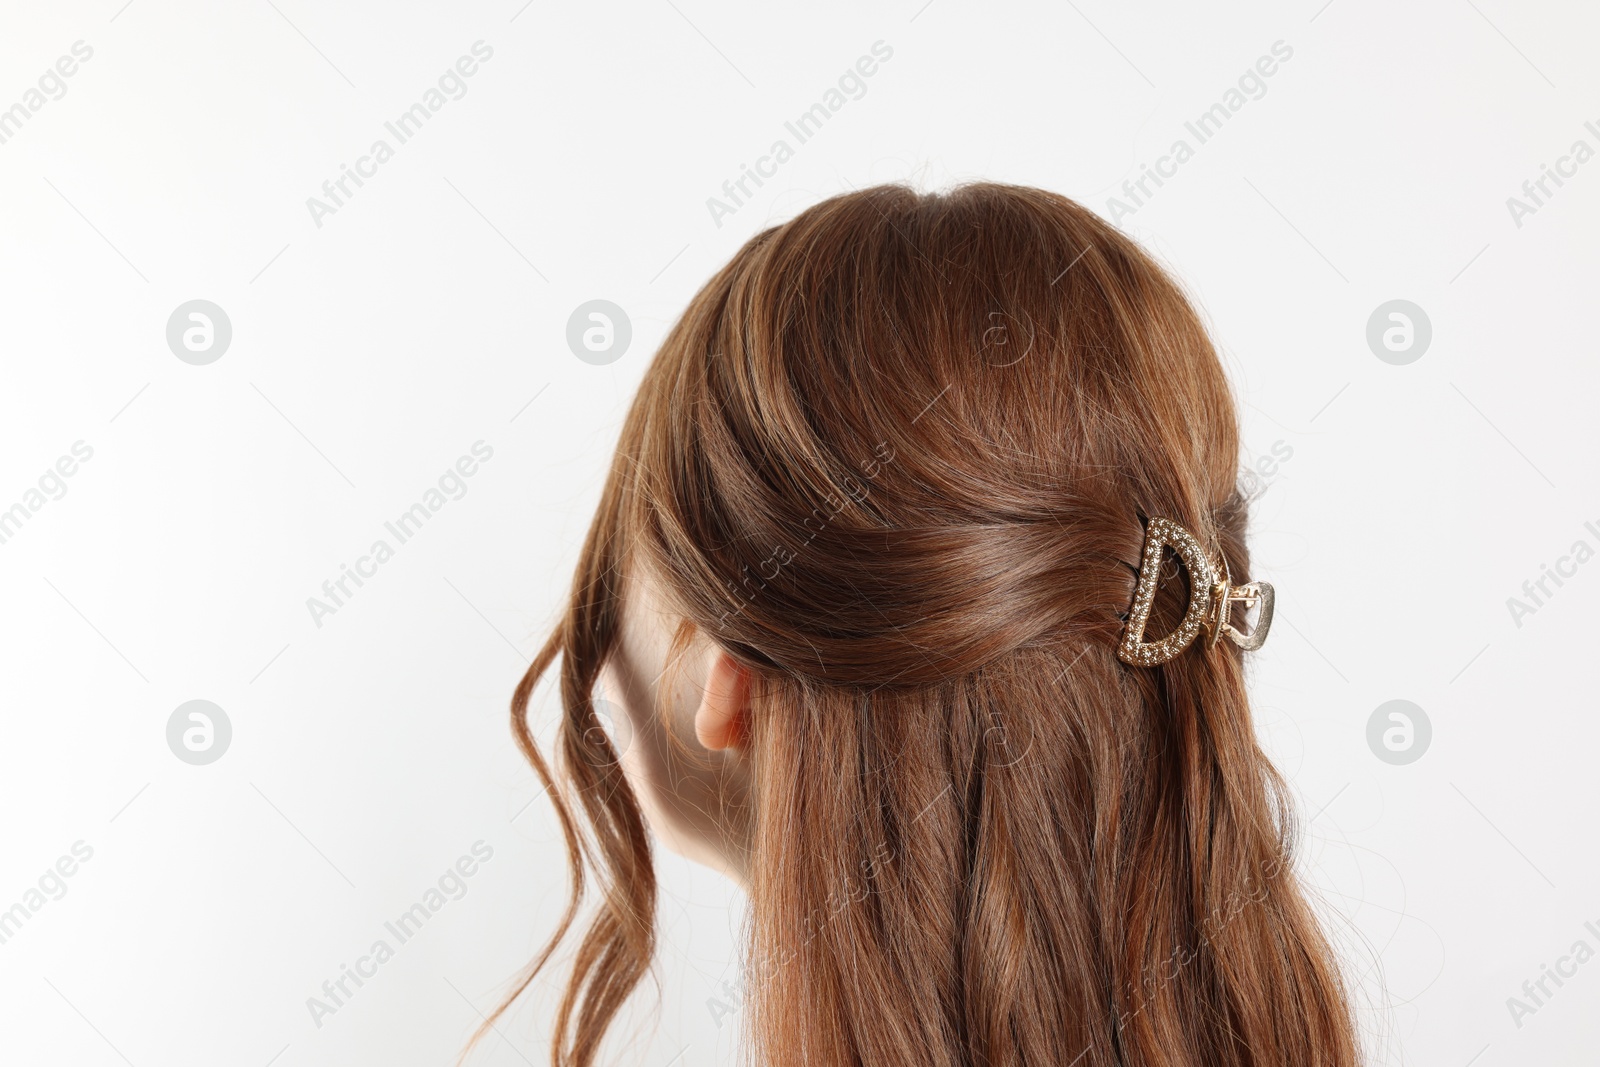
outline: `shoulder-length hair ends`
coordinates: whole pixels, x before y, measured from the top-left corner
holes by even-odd
[[[753,238],[696,295],[645,373],[583,548],[566,613],[514,691],[511,720],[516,742],[550,790],[573,872],[566,914],[495,1017],[528,987],[594,900],[553,1025],[552,1064],[586,1067],[653,957],[656,884],[642,811],[598,722],[590,693],[619,632],[621,577],[639,553],[687,621],[753,671],[749,752],[755,772],[751,915],[744,967],[745,1040],[763,1067],[1053,1064],[1080,1067],[1348,1067],[1360,1061],[1353,1015],[1334,955],[1292,870],[1293,828],[1285,785],[1256,744],[1238,647],[1199,643],[1160,667],[1128,667],[1114,655],[1133,593],[1147,518],[1164,515],[1216,547],[1237,583],[1249,581],[1235,405],[1215,350],[1181,288],[1129,238],[1073,200],[1038,189],[979,182],[927,195],[892,184],[836,196]],[[530,692],[558,660],[561,707],[555,776],[526,722]],[[1187,578],[1172,564],[1157,595],[1150,632],[1168,633],[1183,615]]]

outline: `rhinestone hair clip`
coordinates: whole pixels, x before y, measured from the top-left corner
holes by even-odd
[[[1274,604],[1273,586],[1263,581],[1233,587],[1225,558],[1219,554],[1214,561],[1194,535],[1173,520],[1153,517],[1148,523],[1134,599],[1117,652],[1118,659],[1133,666],[1155,666],[1166,662],[1185,650],[1203,630],[1206,635],[1206,648],[1215,646],[1224,633],[1243,650],[1255,650],[1265,642],[1272,620]],[[1164,546],[1170,545],[1186,565],[1190,578],[1190,598],[1181,622],[1169,635],[1147,643],[1143,635],[1153,606]],[[1248,634],[1230,624],[1231,607],[1238,603],[1247,611],[1259,602],[1259,619]]]

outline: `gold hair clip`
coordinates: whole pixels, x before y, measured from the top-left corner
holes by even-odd
[[[1215,646],[1225,632],[1241,649],[1254,650],[1262,646],[1271,624],[1274,605],[1274,588],[1267,582],[1253,582],[1234,588],[1225,560],[1220,554],[1214,563],[1198,540],[1180,524],[1164,518],[1149,519],[1133,604],[1117,651],[1118,659],[1133,666],[1156,666],[1182,653],[1203,629],[1207,634],[1207,648]],[[1170,544],[1187,567],[1190,578],[1190,598],[1181,622],[1173,632],[1156,641],[1144,642],[1144,633],[1154,601],[1162,557],[1162,549]],[[1246,610],[1260,603],[1259,619],[1248,635],[1230,623],[1231,606],[1238,602]]]

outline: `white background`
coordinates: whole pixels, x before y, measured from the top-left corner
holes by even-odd
[[[623,5],[200,3],[8,4],[0,28],[0,109],[17,102],[80,39],[94,55],[0,150],[0,509],[14,505],[80,439],[94,454],[0,549],[0,908],[11,907],[80,839],[94,854],[0,951],[0,1061],[21,1064],[445,1064],[555,920],[566,879],[558,833],[505,725],[509,692],[558,609],[628,398],[660,337],[698,286],[752,234],[839,190],[899,179],[930,189],[977,177],[1049,187],[1109,214],[1108,201],[1280,40],[1293,56],[1123,227],[1171,266],[1202,308],[1236,381],[1251,456],[1287,451],[1256,506],[1255,560],[1280,593],[1278,631],[1255,660],[1260,733],[1300,796],[1304,867],[1350,960],[1376,1062],[1447,1065],[1594,1062],[1600,962],[1588,962],[1519,1026],[1506,1002],[1600,923],[1592,654],[1600,562],[1588,562],[1517,626],[1506,602],[1581,539],[1600,549],[1593,324],[1600,161],[1591,161],[1518,227],[1505,201],[1600,123],[1594,8],[1503,0],[1206,5],[904,3],[760,6],[678,0]],[[735,976],[741,900],[722,880],[663,855],[661,993],[642,996],[623,1063],[731,1063],[739,1018],[707,1006]],[[315,626],[305,602],[481,439],[494,456],[347,604]],[[480,839],[495,850],[467,887],[320,1028],[305,1005]],[[494,57],[336,213],[315,224],[306,205],[479,39]],[[719,227],[705,205],[881,39],[894,55],[762,189]],[[217,763],[191,767],[168,750],[165,724],[178,704],[200,697],[226,709],[234,739]],[[1432,319],[1432,346],[1409,366],[1380,362],[1364,339],[1369,314],[1394,297],[1416,302]],[[1414,700],[1433,723],[1431,748],[1409,766],[1380,762],[1365,741],[1368,716],[1389,699]],[[633,346],[605,367],[579,361],[564,341],[572,309],[600,297],[632,317]],[[181,363],[164,338],[169,314],[196,297],[226,309],[234,340],[212,365]],[[553,992],[547,982],[487,1041],[476,1063],[544,1062]]]

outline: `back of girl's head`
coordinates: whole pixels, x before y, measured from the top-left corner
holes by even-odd
[[[628,419],[563,622],[518,688],[513,721],[528,757],[549,775],[524,721],[528,695],[545,668],[562,659],[561,795],[584,809],[583,826],[558,802],[575,870],[599,883],[601,902],[579,954],[554,1038],[559,1061],[588,1064],[605,1027],[650,963],[655,885],[640,810],[596,721],[589,691],[618,631],[622,571],[638,565],[658,576],[677,614],[752,671],[748,747],[754,774],[750,941],[743,980],[754,1061],[764,1065],[1351,1065],[1358,1060],[1352,1020],[1331,954],[1292,874],[1284,787],[1254,741],[1239,648],[1199,642],[1160,667],[1129,667],[1116,658],[1149,517],[1173,518],[1222,553],[1235,583],[1249,581],[1234,405],[1218,358],[1189,302],[1160,268],[1123,234],[1071,200],[1036,189],[977,183],[935,195],[887,185],[833,198],[754,238],[697,295],[649,368]],[[1187,602],[1186,571],[1166,567],[1151,632],[1171,630]]]

